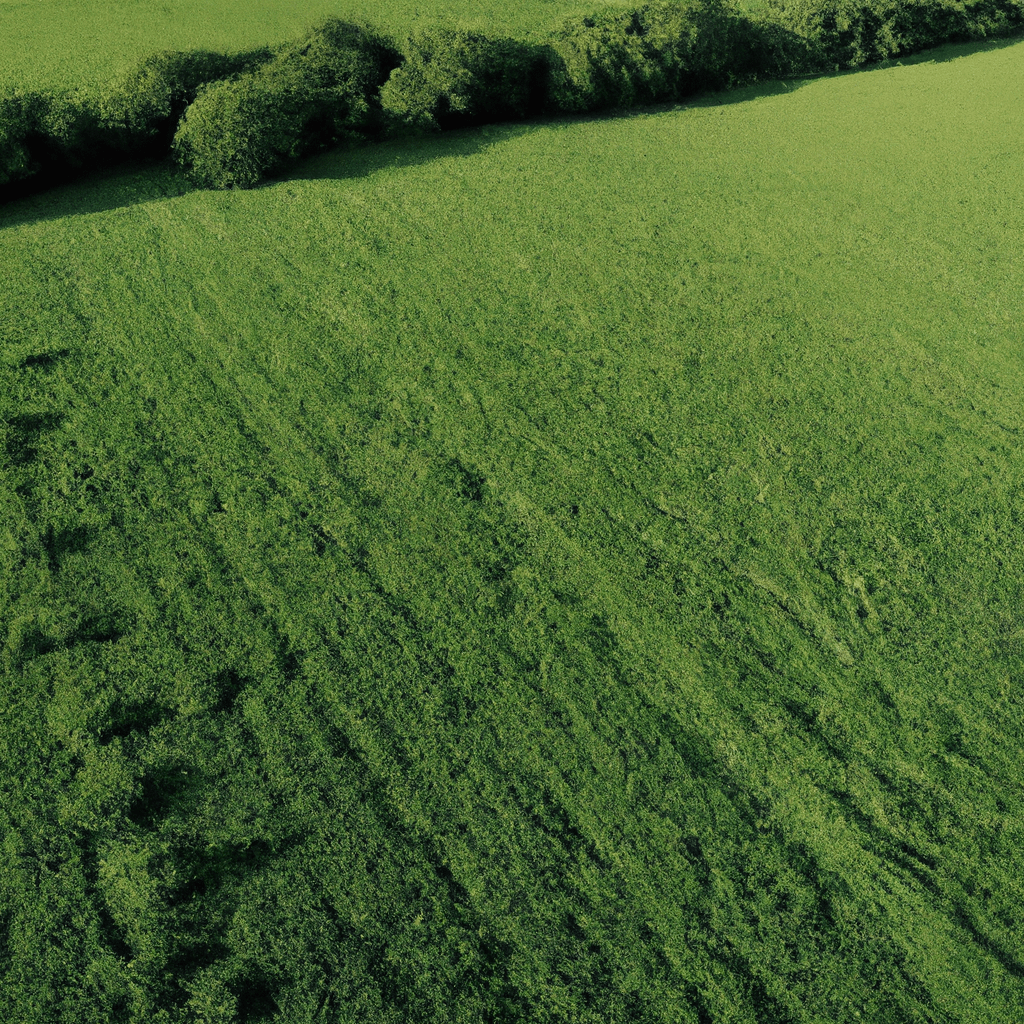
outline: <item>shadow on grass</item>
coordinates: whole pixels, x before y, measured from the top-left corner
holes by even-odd
[[[919,53],[842,71],[817,73],[767,81],[719,92],[700,92],[682,101],[632,108],[619,108],[582,115],[558,115],[450,131],[431,135],[396,138],[335,149],[305,159],[257,186],[267,188],[289,181],[360,178],[384,169],[418,165],[445,157],[473,155],[507,140],[546,126],[641,116],[698,107],[729,105],[792,92],[814,81],[904,66],[946,63],[980,53],[1024,43],[1024,31],[1012,35],[971,42],[953,43]],[[14,193],[9,200],[0,188],[0,229],[76,215],[103,212],[186,195],[197,190],[170,161],[150,161],[126,165],[96,173],[79,180],[40,191],[25,190],[24,194]]]
[[[170,161],[146,161],[126,164],[92,173],[74,181],[45,188],[31,188],[31,181],[17,190],[0,189],[0,229],[72,216],[110,211],[183,195],[196,189]]]

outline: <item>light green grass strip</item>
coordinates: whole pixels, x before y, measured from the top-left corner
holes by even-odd
[[[101,84],[158,50],[196,48],[229,51],[280,43],[301,35],[318,20],[327,17],[367,19],[400,40],[414,29],[446,24],[520,36],[557,27],[565,16],[590,13],[595,5],[577,0],[517,0],[516,4],[482,3],[478,0],[419,3],[414,0],[392,0],[368,6],[365,0],[303,0],[299,4],[277,0],[116,0],[78,0],[70,4],[60,0],[36,0],[30,3],[0,1],[0,95],[14,89],[72,88],[80,84]],[[609,0],[607,6],[626,5],[625,0]]]

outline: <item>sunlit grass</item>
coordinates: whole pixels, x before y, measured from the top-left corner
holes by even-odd
[[[527,35],[556,27],[565,16],[590,13],[595,5],[581,0],[518,0],[512,5],[472,0],[419,1],[393,0],[367,7],[366,0],[302,0],[301,4],[272,0],[114,0],[80,0],[70,5],[62,0],[36,0],[30,4],[0,2],[0,94],[15,88],[70,88],[80,84],[100,84],[157,50],[200,48],[227,51],[274,44],[299,36],[320,18],[331,17],[367,19],[399,39],[412,30],[440,24],[453,24],[496,33]],[[603,0],[596,6],[626,6],[625,0]]]
[[[104,178],[0,209],[0,423],[0,610],[5,722],[0,741],[0,829],[8,846],[0,895],[17,926],[0,991],[0,1018],[224,1020],[281,1010],[281,1020],[454,1021],[1010,1021],[1021,1018],[1022,785],[1022,413],[1024,44],[944,48],[908,65],[709,97],[628,117],[520,124],[336,152],[254,192],[195,192],[164,170]]]

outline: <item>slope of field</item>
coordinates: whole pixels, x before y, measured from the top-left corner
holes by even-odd
[[[1024,1021],[1024,695],[1024,383],[1020,325],[1024,320],[1024,44],[945,48],[901,67],[756,89],[629,117],[510,125],[322,155],[293,177],[250,192],[193,192],[167,171],[129,171],[0,209],[0,802],[0,1019],[23,1022],[759,1022]]]

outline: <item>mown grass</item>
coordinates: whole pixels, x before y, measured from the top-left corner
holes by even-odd
[[[1,735],[0,1018],[29,1021],[1010,1021],[1024,1018],[1021,910],[1024,905],[1022,411],[1024,45],[949,46],[899,67],[757,88],[623,117],[509,125],[321,155],[293,177],[250,192],[192,192],[169,171],[141,169],[15,203],[0,211],[0,453],[0,606],[4,723]]]

